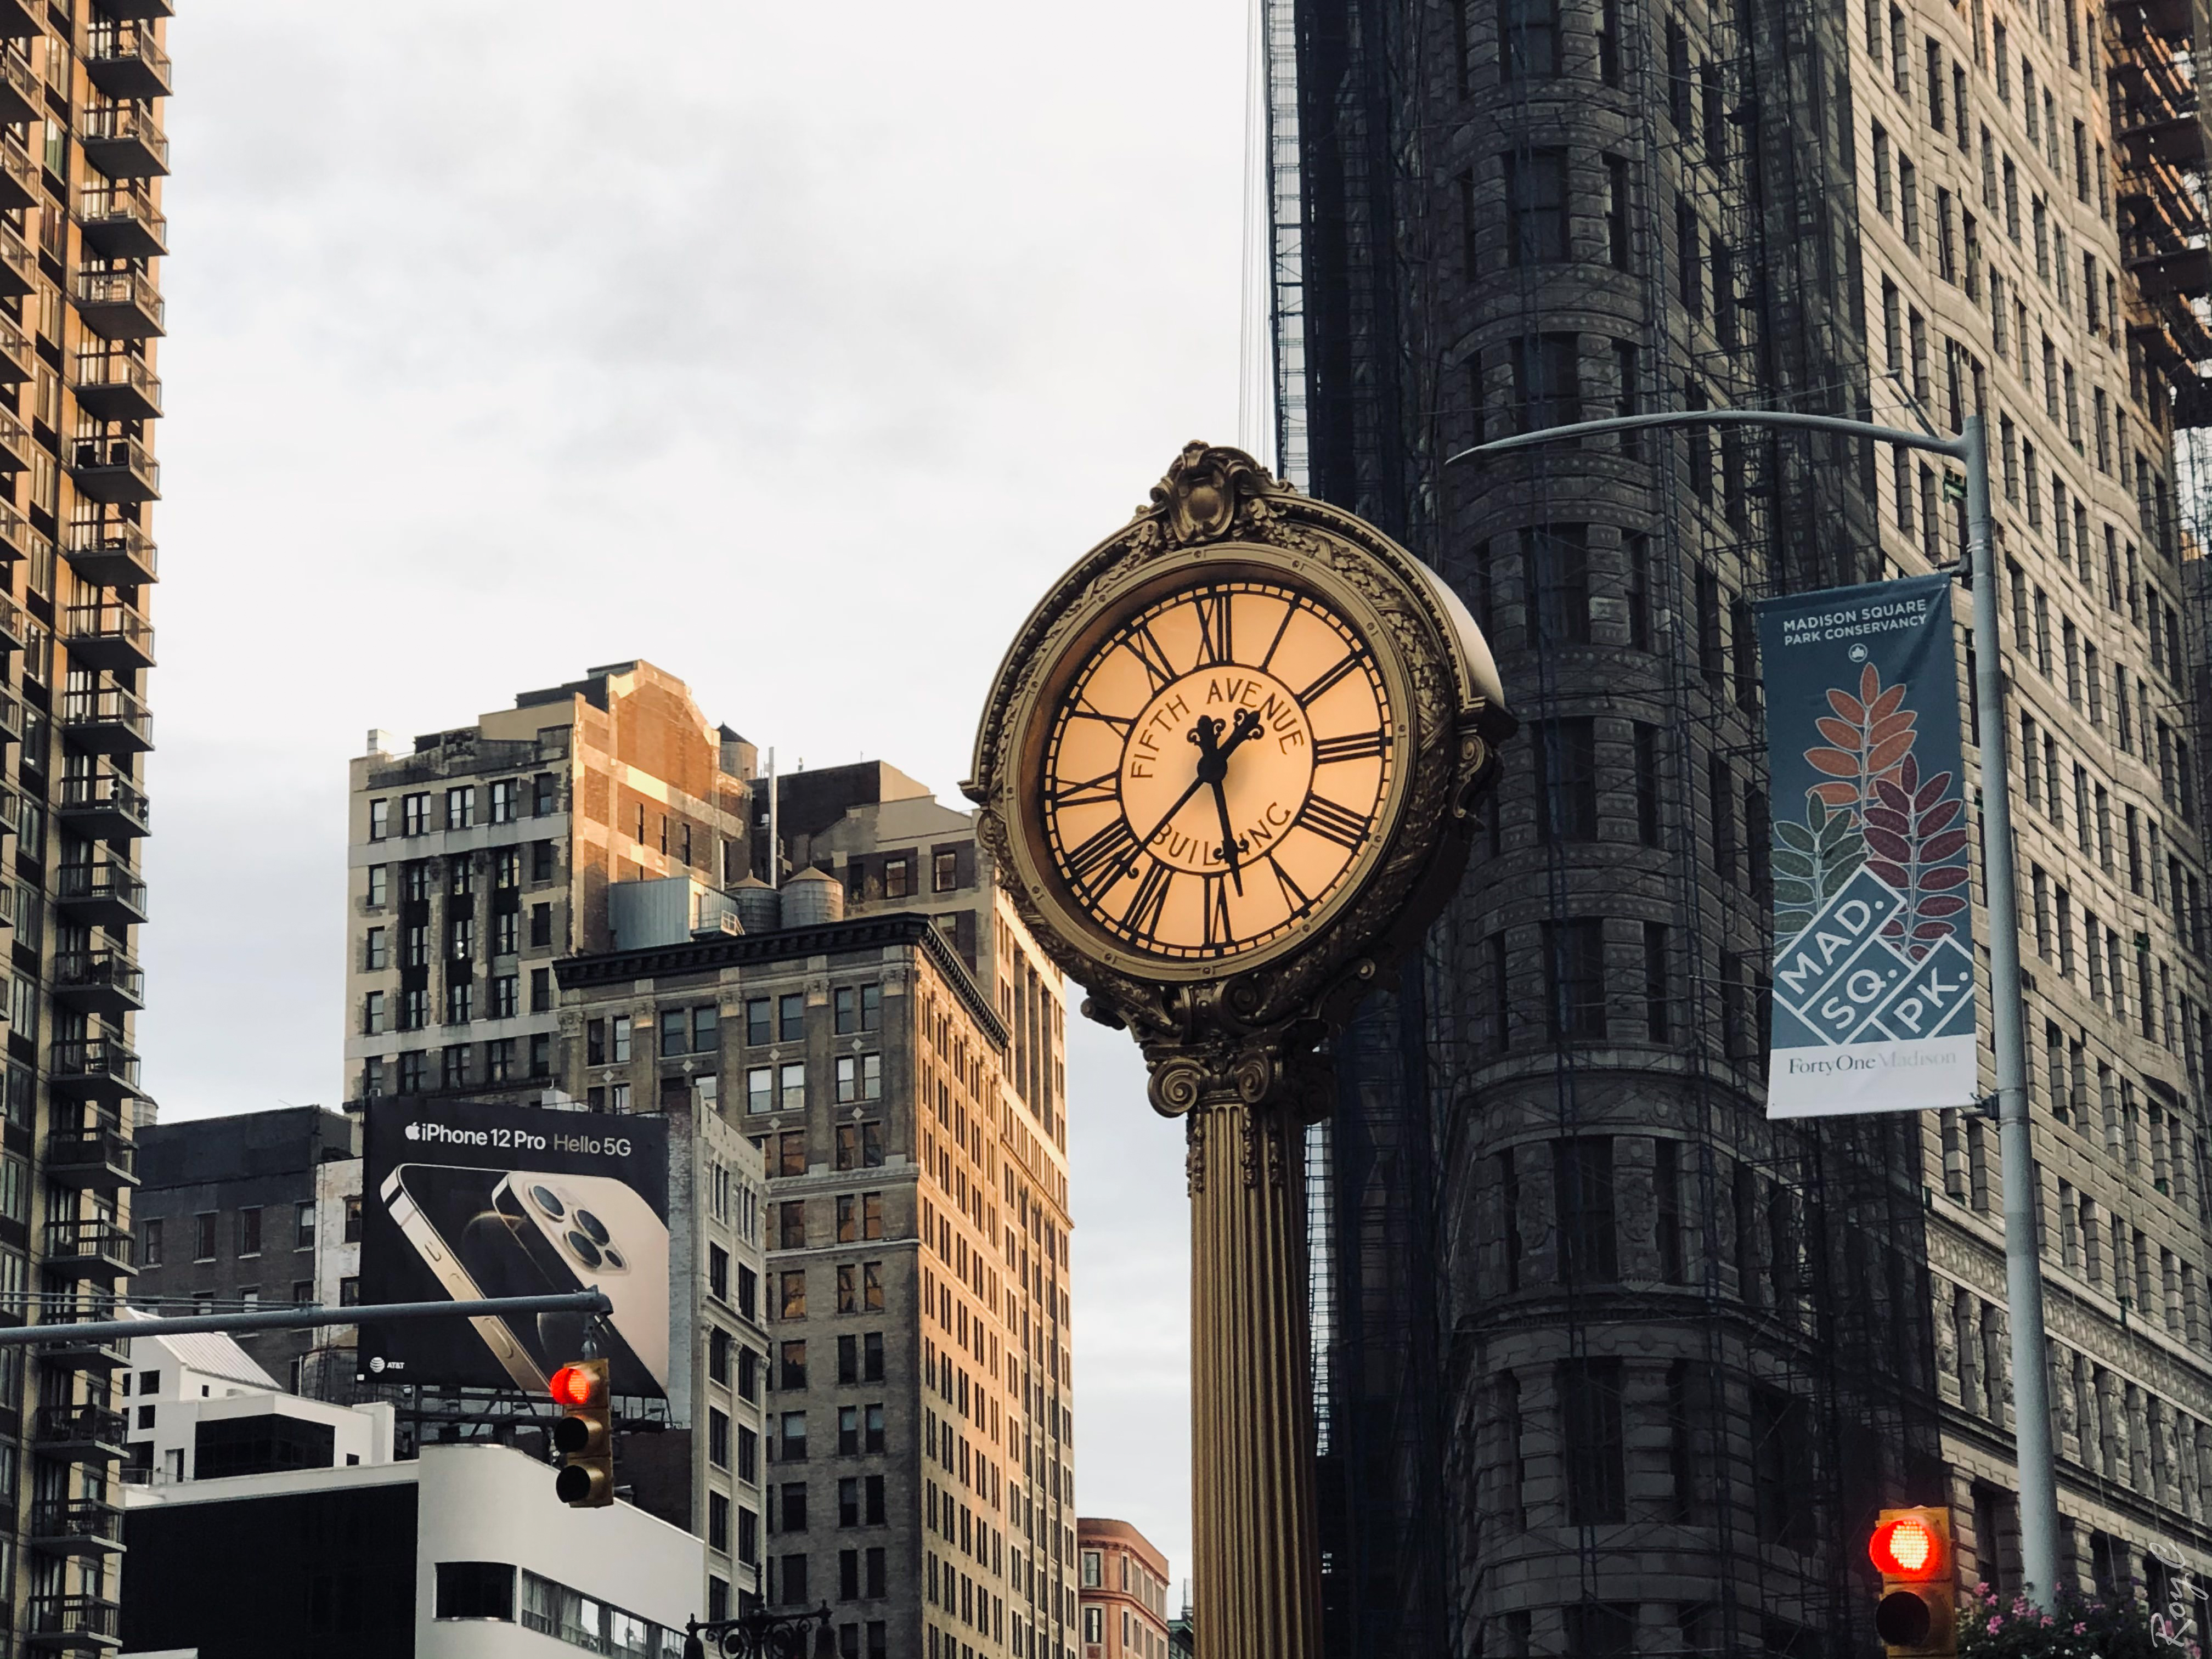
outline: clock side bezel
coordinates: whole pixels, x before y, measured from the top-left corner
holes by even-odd
[[[1362,593],[1317,560],[1250,542],[1221,542],[1190,549],[1150,563],[1130,580],[1086,593],[1070,611],[1069,624],[1016,716],[1012,773],[1002,795],[1009,846],[1021,883],[1067,944],[1110,972],[1159,982],[1200,983],[1235,976],[1308,950],[1367,889],[1398,836],[1425,734],[1414,728],[1419,712],[1411,672],[1383,616]],[[1393,731],[1390,775],[1367,841],[1331,896],[1278,938],[1249,949],[1207,957],[1156,956],[1103,928],[1073,892],[1054,860],[1044,823],[1045,761],[1066,695],[1094,661],[1104,643],[1133,618],[1170,595],[1235,580],[1261,582],[1291,589],[1331,612],[1358,637],[1382,678]]]

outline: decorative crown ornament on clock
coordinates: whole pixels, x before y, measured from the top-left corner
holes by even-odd
[[[1462,602],[1427,567],[1360,519],[1278,483],[1242,451],[1193,442],[1177,457],[1146,507],[1062,575],[1024,623],[1000,669],[983,713],[967,792],[1018,909],[1048,954],[1089,993],[1087,1014],[1132,1031],[1150,1063],[1154,1109],[1177,1115],[1216,1093],[1260,1101],[1313,1093],[1304,1058],[1430,922],[1464,871],[1476,799],[1495,778],[1495,745],[1515,731],[1488,648]]]

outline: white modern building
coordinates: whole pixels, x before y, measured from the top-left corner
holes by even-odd
[[[415,1462],[301,1469],[137,1487],[126,1491],[125,1527],[132,1569],[125,1579],[121,1631],[125,1652],[150,1654],[220,1652],[241,1617],[240,1585],[251,1581],[251,1616],[266,1642],[331,1659],[547,1659],[547,1638],[625,1659],[680,1659],[685,1620],[696,1614],[703,1567],[702,1540],[626,1504],[574,1510],[555,1501],[550,1469],[509,1447],[429,1445]]]

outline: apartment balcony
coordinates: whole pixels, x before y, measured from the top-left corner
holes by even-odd
[[[110,769],[61,779],[56,809],[58,817],[75,832],[97,840],[120,841],[149,835],[149,805],[144,793],[135,781]]]
[[[53,994],[58,1000],[70,1007],[114,1018],[143,1007],[143,973],[133,957],[125,951],[108,947],[62,952],[55,957]]]
[[[43,85],[27,57],[17,52],[0,52],[0,123],[13,125],[43,120],[45,113]]]
[[[46,8],[42,0],[0,0],[0,39],[25,40],[40,36],[46,31]]]
[[[112,858],[106,861],[61,865],[56,873],[52,896],[57,906],[76,921],[115,927],[143,922],[147,915],[145,884],[132,865]]]
[[[168,143],[149,106],[139,102],[121,101],[88,106],[82,112],[80,138],[87,163],[112,179],[137,179],[165,175],[168,173]]]
[[[36,364],[35,354],[30,337],[14,322],[0,314],[0,386],[15,386],[28,382],[34,378]]]
[[[51,556],[52,546],[47,538],[32,527],[26,517],[3,500],[0,500],[0,558],[11,561]]]
[[[28,471],[34,451],[28,428],[13,415],[0,410],[0,474]]]
[[[157,544],[145,530],[125,520],[83,519],[71,521],[62,550],[73,570],[84,580],[103,586],[140,586],[158,582]]]
[[[139,1097],[140,1057],[114,1036],[57,1040],[50,1050],[50,1085],[55,1096],[110,1104]]]
[[[35,292],[37,284],[37,259],[30,248],[14,230],[0,226],[0,296],[18,297]]]
[[[26,1644],[33,1648],[112,1652],[120,1648],[118,1602],[91,1595],[65,1595],[34,1598],[29,1602],[24,1627]]]
[[[116,1461],[126,1455],[127,1420],[124,1413],[89,1404],[43,1406],[33,1413],[32,1439],[36,1449],[43,1454],[85,1462]]]
[[[160,468],[150,451],[138,440],[116,435],[79,439],[71,443],[69,453],[69,468],[81,496],[108,504],[134,504],[160,499]],[[0,426],[0,468],[5,467],[5,426]]]
[[[0,595],[0,649],[22,650],[31,636],[28,619],[21,607],[3,595]]]
[[[134,1241],[128,1231],[100,1219],[71,1219],[50,1223],[45,1232],[46,1254],[41,1268],[77,1279],[108,1281],[136,1273]]]
[[[92,1498],[42,1500],[32,1505],[28,1538],[33,1547],[52,1553],[68,1555],[115,1555],[122,1553],[122,1509]]]
[[[146,421],[161,416],[161,381],[143,360],[121,351],[79,354],[73,388],[81,408],[98,419],[107,421]]]
[[[165,331],[165,308],[162,298],[152,280],[141,270],[125,269],[80,270],[76,283],[75,304],[86,327],[104,338],[125,340],[157,337]],[[0,289],[5,289],[8,263],[5,240],[0,240]],[[34,282],[15,292],[30,292]]]
[[[88,80],[110,98],[148,100],[171,94],[172,69],[168,55],[154,39],[151,30],[131,22],[112,25],[96,22],[88,32],[82,59]]]
[[[113,259],[149,258],[166,255],[167,220],[142,191],[100,185],[80,193],[78,219],[85,246],[100,257]]]
[[[149,710],[143,701],[124,688],[110,685],[64,693],[58,724],[64,737],[72,746],[83,752],[111,756],[146,752],[152,749]]]
[[[126,1339],[76,1334],[88,1324],[112,1322],[117,1316],[113,1297],[96,1295],[82,1297],[72,1304],[51,1297],[42,1304],[36,1323],[52,1335],[44,1337],[33,1351],[40,1361],[68,1370],[109,1373],[129,1364],[129,1346]],[[16,1317],[5,1322],[21,1325],[26,1322]]]
[[[11,694],[0,692],[0,744],[22,741],[22,706],[20,701]]]
[[[135,1144],[115,1127],[103,1127],[88,1130],[58,1131],[48,1138],[45,1173],[49,1180],[82,1190],[116,1191],[140,1184],[135,1169]]]
[[[74,665],[114,671],[152,668],[154,629],[137,610],[117,599],[69,606],[64,612],[64,640]]]
[[[100,9],[106,16],[126,21],[149,21],[159,19],[167,19],[173,16],[173,0],[100,0]]]

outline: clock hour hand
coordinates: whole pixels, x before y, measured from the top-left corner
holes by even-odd
[[[1238,711],[1227,741],[1219,744],[1213,751],[1223,762],[1243,742],[1258,735],[1262,729],[1263,722],[1258,711],[1243,708]]]
[[[1243,893],[1240,857],[1242,844],[1234,832],[1223,786],[1218,781],[1212,784],[1224,837],[1220,855],[1228,866],[1237,892],[1241,896]]]

